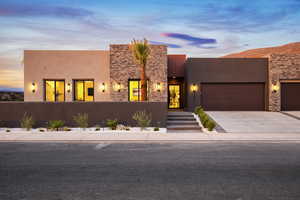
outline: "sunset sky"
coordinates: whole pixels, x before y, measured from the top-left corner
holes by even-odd
[[[128,43],[134,38],[139,39],[146,38],[153,44],[165,44],[169,46],[168,53],[173,54],[184,54],[195,57],[216,57],[231,53],[254,48],[282,45],[287,43],[300,41],[300,0],[254,0],[250,1],[240,0],[172,0],[168,1],[160,0],[149,0],[145,1],[105,0],[0,0],[0,88],[23,88],[23,69],[22,62],[24,49],[89,49],[108,49],[110,43]]]

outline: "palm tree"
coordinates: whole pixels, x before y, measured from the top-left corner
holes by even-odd
[[[146,67],[147,61],[149,57],[150,53],[150,45],[149,45],[147,40],[146,39],[142,40],[137,40],[133,39],[130,46],[131,49],[136,62],[139,65],[140,69],[140,73],[141,91],[141,101],[146,101],[147,99],[147,84]]]

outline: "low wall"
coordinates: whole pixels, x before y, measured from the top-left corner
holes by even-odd
[[[132,119],[132,115],[137,111],[145,110],[153,115],[151,125],[154,126],[166,127],[167,109],[167,103],[163,102],[0,102],[0,118],[1,126],[10,127],[20,127],[20,120],[25,113],[31,114],[35,120],[37,127],[46,127],[49,120],[64,120],[66,126],[76,126],[73,120],[73,116],[79,113],[87,113],[89,116],[89,125],[92,126],[99,125],[104,126],[106,119],[118,119],[120,123],[130,126],[136,126],[136,122]]]

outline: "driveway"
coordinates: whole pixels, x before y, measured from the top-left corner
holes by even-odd
[[[300,120],[284,114],[277,112],[250,111],[208,111],[209,116],[217,122],[226,132],[235,133],[296,133],[300,132]]]

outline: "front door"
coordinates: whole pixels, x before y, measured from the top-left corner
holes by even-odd
[[[168,86],[169,102],[168,107],[171,109],[176,109],[181,108],[181,102],[180,104],[181,95],[181,91],[180,84],[169,84]]]

